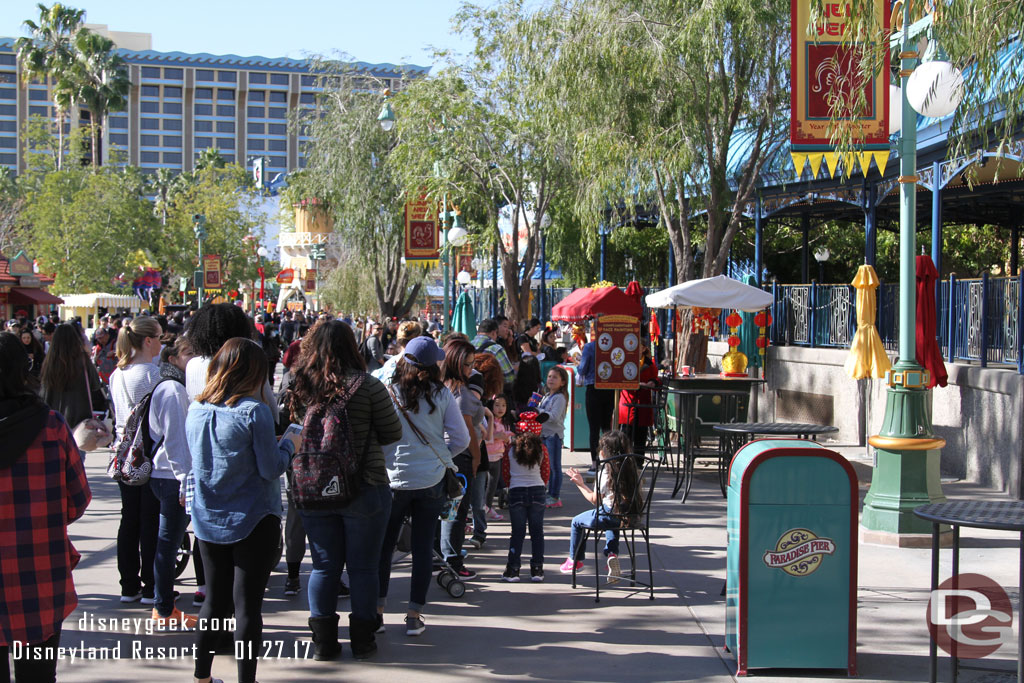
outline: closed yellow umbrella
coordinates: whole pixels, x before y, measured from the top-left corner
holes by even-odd
[[[891,365],[875,325],[876,319],[876,289],[881,284],[873,267],[869,265],[864,265],[859,268],[856,276],[851,284],[857,289],[857,329],[844,368],[853,379],[862,379],[871,377],[883,378]]]

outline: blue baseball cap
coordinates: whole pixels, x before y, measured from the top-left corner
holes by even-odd
[[[421,336],[410,341],[406,346],[404,350],[404,356],[406,361],[417,367],[429,367],[445,359],[445,352],[437,346],[436,342],[431,337]]]

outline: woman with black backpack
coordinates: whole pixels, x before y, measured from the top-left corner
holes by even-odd
[[[337,598],[342,566],[347,566],[350,581],[352,612],[349,617],[349,635],[354,658],[363,659],[376,652],[375,633],[377,625],[378,566],[383,538],[391,507],[391,492],[381,446],[400,440],[403,430],[384,384],[368,374],[351,328],[342,321],[324,321],[317,324],[306,339],[293,370],[290,401],[293,414],[304,411],[301,452],[334,453],[343,469],[350,464],[356,466],[350,495],[336,507],[328,500],[303,500],[303,474],[316,474],[297,470],[293,461],[292,498],[298,506],[311,548],[313,570],[308,585],[309,617],[317,661],[339,657]],[[344,480],[337,485],[342,494],[350,489]],[[305,462],[313,466],[318,459],[308,458]]]

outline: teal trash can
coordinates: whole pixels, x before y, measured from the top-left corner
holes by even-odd
[[[567,407],[565,419],[565,432],[564,446],[571,451],[580,451],[589,452],[589,424],[587,419],[585,403],[586,391],[585,387],[575,385],[575,374],[577,370],[576,366],[562,365],[569,375],[569,403]]]
[[[726,647],[737,657],[737,675],[744,676],[754,668],[821,668],[846,669],[850,676],[856,675],[857,525],[857,477],[846,458],[812,441],[785,439],[762,439],[745,444],[734,456],[729,473],[727,532]]]

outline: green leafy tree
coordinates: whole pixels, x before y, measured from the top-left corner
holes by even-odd
[[[382,129],[377,119],[381,106],[380,88],[368,92],[364,76],[352,74],[321,61],[315,68],[322,73],[325,87],[314,115],[297,118],[293,125],[305,127],[311,140],[306,149],[307,167],[302,173],[291,178],[283,203],[289,206],[315,197],[334,219],[335,230],[349,255],[346,268],[359,261],[370,275],[367,283],[376,300],[377,310],[385,317],[407,315],[422,286],[422,274],[404,265],[403,199],[401,188],[396,184],[388,158],[395,146],[395,137]],[[331,283],[345,279],[332,278]]]
[[[473,36],[475,48],[464,64],[444,54],[445,62],[435,77],[414,82],[396,98],[396,128],[401,142],[387,159],[408,195],[425,191],[440,202],[444,194],[461,209],[470,226],[482,226],[473,243],[487,249],[497,244],[506,293],[506,314],[515,323],[528,319],[531,276],[539,255],[539,227],[556,197],[571,190],[571,142],[563,113],[568,103],[546,76],[558,48],[556,26],[550,14],[525,11],[522,1],[506,0],[487,9],[465,4],[453,21],[456,30]],[[518,239],[502,241],[498,224],[503,206],[526,246],[521,252]]]
[[[64,120],[74,103],[79,85],[74,72],[77,52],[75,42],[77,35],[83,31],[82,24],[85,12],[56,3],[49,7],[39,2],[39,21],[26,20],[22,25],[31,36],[17,39],[15,46],[25,82],[39,80],[44,82],[50,78],[58,135],[55,161],[57,170],[62,169]]]
[[[132,253],[146,246],[152,237],[154,220],[150,203],[139,193],[140,179],[137,172],[92,172],[77,167],[48,173],[37,188],[27,196],[24,217],[28,225],[28,246],[39,262],[41,271],[56,274],[55,289],[63,294],[106,290],[110,288],[111,278],[125,272]]]

